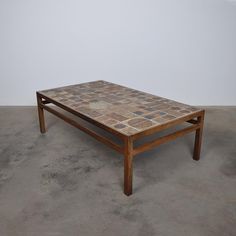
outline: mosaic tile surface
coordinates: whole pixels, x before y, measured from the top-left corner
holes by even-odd
[[[201,110],[197,108],[171,100],[146,93],[108,82],[104,81],[96,81],[92,82],[40,91],[40,93],[82,114],[108,126],[121,133],[127,135],[131,135],[159,125],[195,112]]]

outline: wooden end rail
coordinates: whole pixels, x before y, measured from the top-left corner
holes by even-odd
[[[200,124],[194,124],[189,127],[185,128],[170,134],[159,138],[155,140],[145,144],[139,146],[133,150],[133,155],[136,155],[143,152],[167,142],[175,139],[184,135],[200,128]]]
[[[119,152],[119,153],[124,154],[124,148],[123,148],[111,141],[107,138],[102,136],[91,130],[79,124],[79,123],[72,119],[53,109],[48,106],[43,105],[41,102],[40,107],[55,115],[63,120],[68,123],[86,133],[90,135],[99,141],[105,144]]]

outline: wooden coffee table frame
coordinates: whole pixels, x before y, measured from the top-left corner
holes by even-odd
[[[191,132],[195,131],[195,139],[193,155],[193,160],[199,160],[200,156],[203,128],[205,111],[201,110],[170,121],[166,123],[148,129],[132,135],[125,135],[115,130],[72,109],[44,95],[39,92],[36,92],[37,99],[39,122],[41,134],[46,132],[45,124],[44,111],[45,110],[55,115],[60,118],[66,122],[88,134],[103,143],[124,155],[124,193],[128,196],[132,194],[133,158],[136,155],[143,152],[179,137]],[[88,122],[118,137],[123,142],[123,146],[120,146],[109,139],[86,127],[74,120],[61,113],[49,106],[46,105],[50,103],[53,104],[74,115],[79,117]],[[141,145],[135,148],[133,146],[134,141],[140,138],[144,137],[180,124],[186,122],[191,123],[191,125],[187,127],[164,136],[147,143]]]

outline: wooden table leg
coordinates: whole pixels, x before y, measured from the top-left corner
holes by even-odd
[[[198,160],[200,159],[201,146],[202,140],[203,127],[204,121],[204,112],[202,112],[202,115],[197,118],[198,123],[200,123],[200,128],[196,130],[195,137],[194,151],[193,155],[193,159],[197,161]]]
[[[41,133],[45,133],[46,131],[45,125],[44,110],[41,106],[42,101],[41,97],[37,94],[37,99],[38,111],[39,123],[40,127],[40,131]]]
[[[128,136],[125,140],[125,147],[124,164],[124,193],[128,196],[132,194],[132,185],[133,167],[133,140],[129,137]]]

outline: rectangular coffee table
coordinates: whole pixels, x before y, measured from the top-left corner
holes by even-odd
[[[195,130],[195,139],[193,159],[199,161],[201,145],[204,119],[204,110],[177,102],[164,98],[108,82],[104,81],[96,81],[86,83],[57,88],[37,92],[38,111],[40,128],[41,133],[45,133],[44,109],[53,114],[105,144],[124,155],[124,192],[127,196],[132,194],[133,158],[136,155],[166,142],[182,136]],[[53,104],[78,117],[118,137],[122,141],[123,145],[119,145],[103,135],[99,134],[92,129],[85,126],[70,118],[63,113],[53,109],[53,106],[48,106],[49,103]],[[158,138],[136,147],[133,145],[136,140],[167,129],[186,122],[190,125],[164,136]]]

